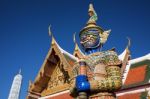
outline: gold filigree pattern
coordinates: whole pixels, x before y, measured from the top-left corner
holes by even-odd
[[[116,90],[120,88],[122,84],[121,75],[121,71],[120,67],[116,66],[109,66],[106,68],[107,76],[104,80],[96,81],[99,82],[95,84],[91,83],[91,88],[93,91],[94,90],[96,89],[92,89],[93,88],[95,88],[95,86],[98,86],[98,90],[101,91],[112,91]]]
[[[48,84],[50,86],[47,88],[53,88],[59,85],[59,86],[64,84],[64,76],[59,67],[57,66],[53,72],[53,75],[52,73],[51,78]]]

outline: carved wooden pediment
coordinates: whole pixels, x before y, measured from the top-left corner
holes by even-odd
[[[29,89],[31,92],[29,93],[32,94],[31,91],[32,92],[34,92],[38,93],[42,96],[46,96],[51,94],[60,92],[61,91],[68,90],[69,88],[69,80],[71,77],[72,64],[73,63],[77,60],[73,55],[69,54],[61,48],[60,47],[57,43],[53,37],[52,40],[51,47],[44,61],[40,70],[39,71],[38,75],[36,77],[34,82],[33,83],[33,87],[32,85]]]
[[[69,77],[70,78],[67,72],[67,71],[64,70],[63,65],[59,64],[61,63],[59,61],[52,73],[50,77],[50,79],[48,83],[47,87],[42,93],[43,97],[44,96],[48,94],[51,94],[59,92],[65,90],[69,88],[69,83],[68,85],[69,81]]]
[[[63,73],[60,69],[58,65],[60,64],[58,64],[56,68],[54,70],[51,76],[50,80],[48,84],[48,88],[51,89],[53,89],[55,87],[60,86],[64,84],[64,77]]]

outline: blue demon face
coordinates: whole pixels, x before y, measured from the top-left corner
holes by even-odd
[[[99,31],[98,30],[94,28],[92,28],[88,29],[88,30],[81,33],[80,38],[80,42],[82,46],[86,49],[87,48],[95,48],[99,46],[100,44],[100,40]]]

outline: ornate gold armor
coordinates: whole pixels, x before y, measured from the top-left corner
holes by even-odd
[[[90,93],[91,91],[93,95],[90,96],[90,98],[94,97],[94,99],[95,99],[96,96],[100,98],[97,99],[102,99],[106,97],[109,97],[111,99],[115,98],[114,91],[119,89],[120,88],[122,84],[121,75],[121,71],[120,67],[121,65],[121,61],[119,60],[117,55],[115,51],[105,51],[103,52],[99,52],[91,54],[87,56],[83,59],[81,60],[84,61],[86,64],[86,74],[88,78],[88,80],[90,84]],[[73,71],[73,75],[75,78],[78,74],[79,76],[80,68],[79,70],[80,66],[78,61],[74,66]],[[94,93],[96,94],[93,94]]]

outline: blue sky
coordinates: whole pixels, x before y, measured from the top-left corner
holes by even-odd
[[[29,80],[33,81],[40,68],[49,49],[51,40],[48,34],[48,25],[51,24],[52,26],[52,31],[57,41],[61,47],[71,53],[72,53],[74,48],[73,37],[72,37],[74,32],[77,32],[77,36],[80,30],[84,27],[88,19],[88,5],[92,2],[97,13],[99,18],[97,24],[101,26],[104,30],[111,29],[112,31],[109,38],[107,42],[104,46],[104,50],[110,49],[115,46],[117,52],[120,53],[122,52],[127,44],[127,40],[126,37],[130,37],[132,45],[131,48],[131,52],[132,58],[140,57],[149,53],[150,51],[149,39],[150,35],[150,1],[148,0],[0,0],[0,67],[1,65],[0,73],[1,77],[0,78],[0,99],[7,99],[14,75],[16,75],[21,67],[22,70],[23,80],[21,91],[21,99],[25,98],[27,94],[28,84]],[[77,38],[78,41],[78,35]]]

